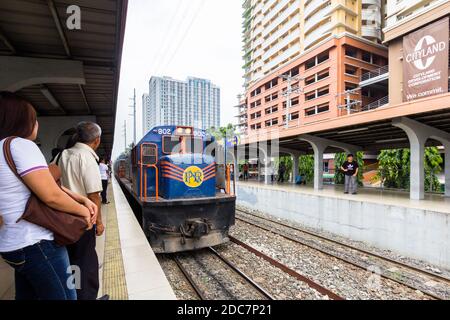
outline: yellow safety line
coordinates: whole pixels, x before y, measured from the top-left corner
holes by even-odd
[[[108,210],[106,227],[104,260],[103,269],[103,293],[109,295],[111,300],[128,300],[128,295],[121,249],[120,238],[118,226],[117,215],[114,201],[113,198],[111,202],[108,206]]]

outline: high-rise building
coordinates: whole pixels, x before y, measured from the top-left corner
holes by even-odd
[[[244,11],[243,17],[244,21],[243,28],[245,82],[247,87],[295,59],[304,52],[310,49],[328,37],[344,33],[355,35],[376,43],[382,43],[381,30],[382,26],[383,6],[382,0],[245,0],[243,5]]]
[[[202,129],[207,129],[220,126],[220,88],[214,84],[209,80],[191,77],[184,81],[177,80],[169,77],[151,77],[149,84],[149,91],[148,98],[144,95],[143,99],[144,115],[144,133],[156,126],[167,125],[174,125],[191,126]]]
[[[148,94],[144,93],[142,97],[142,125],[143,135],[145,135],[151,125],[151,120],[152,116],[150,113],[151,111],[149,107],[150,103],[150,98]]]

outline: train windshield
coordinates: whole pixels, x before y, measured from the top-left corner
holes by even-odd
[[[182,153],[203,153],[204,147],[204,143],[203,139],[197,137],[187,136],[164,136],[163,139],[163,152],[167,154]]]

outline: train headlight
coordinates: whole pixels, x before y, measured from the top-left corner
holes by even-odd
[[[193,131],[189,128],[187,128],[186,130],[185,128],[185,133],[190,135],[192,132]]]
[[[179,135],[183,134],[184,130],[183,128],[178,128],[177,130],[177,134],[181,134]]]

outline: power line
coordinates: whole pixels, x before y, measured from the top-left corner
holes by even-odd
[[[189,10],[193,7],[190,5],[190,1],[186,1],[180,0],[178,3],[175,13],[170,20],[168,31],[159,50],[159,54],[156,58],[151,70],[152,72],[155,68],[155,74],[160,67],[160,66],[164,61],[165,57],[170,49],[170,46],[173,41],[170,41],[176,36],[176,32],[180,29],[182,25],[188,16]],[[178,19],[178,23],[174,22]]]
[[[177,46],[167,62],[164,66],[162,70],[164,71],[170,64],[178,52],[186,38],[188,34],[199,14],[206,1],[207,0],[201,0],[200,4],[199,5],[196,10],[196,11],[184,33],[182,36],[181,40],[179,41]]]

